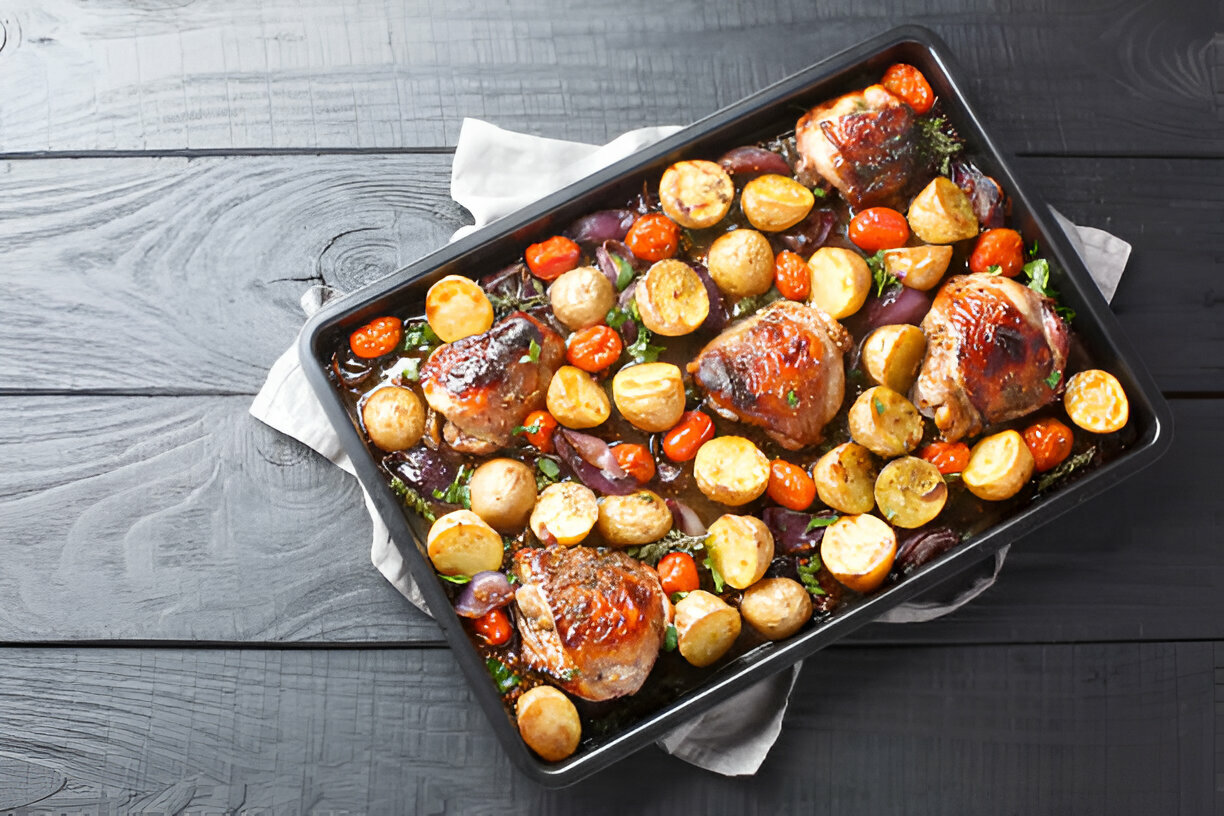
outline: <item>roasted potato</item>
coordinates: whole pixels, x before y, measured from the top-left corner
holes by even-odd
[[[862,366],[869,379],[876,384],[883,385],[901,394],[907,393],[915,381],[925,355],[926,337],[919,327],[907,324],[881,326],[870,333],[862,346]]]
[[[430,327],[441,340],[448,343],[465,337],[483,333],[492,326],[494,319],[494,310],[487,296],[478,284],[468,278],[456,275],[448,275],[431,286],[426,295],[426,318]]]
[[[863,306],[871,289],[872,277],[869,267],[863,257],[849,249],[832,247],[821,247],[813,254],[808,263],[811,274],[811,291],[808,302],[818,307],[837,320],[854,314]]]
[[[895,558],[897,542],[895,533],[889,525],[872,515],[842,516],[825,530],[821,543],[820,556],[823,564],[840,583],[857,592],[866,593],[878,588],[886,578]]]
[[[573,429],[582,429],[594,427],[607,420],[612,412],[607,393],[588,373],[574,366],[566,365],[558,369],[550,381],[546,396],[546,405],[549,412],[561,425]]]
[[[945,245],[927,245],[915,247],[906,247],[888,250],[884,253],[883,260],[885,271],[899,279],[903,285],[909,288],[925,291],[937,285],[945,274],[953,256],[953,248]]]
[[[712,243],[708,251],[706,264],[709,272],[719,289],[735,299],[766,293],[774,283],[774,255],[768,239],[761,233],[753,229],[741,228],[721,235]]]
[[[668,259],[654,263],[635,289],[634,296],[642,322],[650,331],[663,336],[681,336],[693,332],[706,320],[710,307],[709,295],[702,280],[688,264],[680,260]]]
[[[708,529],[709,536],[705,545],[712,563],[727,585],[739,589],[747,588],[762,578],[774,556],[774,541],[771,533],[763,521],[753,516],[743,516],[726,514],[717,519]]]
[[[662,174],[659,187],[659,196],[664,213],[683,228],[702,229],[714,226],[726,216],[734,200],[734,184],[725,170],[718,163],[702,160],[692,160],[675,163]]]
[[[363,425],[372,442],[379,448],[389,452],[407,449],[417,444],[424,434],[425,414],[421,401],[411,389],[394,386],[377,389],[365,399],[361,411]]]
[[[872,454],[867,448],[853,442],[846,442],[835,447],[820,457],[813,469],[812,474],[820,501],[841,513],[858,514],[870,512],[874,505],[874,486],[877,475],[877,467]]]
[[[744,591],[740,605],[740,613],[753,629],[769,640],[778,640],[788,637],[798,631],[812,616],[813,607],[810,595],[800,583],[787,577],[762,579]]]
[[[685,388],[680,369],[671,363],[645,363],[621,368],[613,378],[612,387],[613,400],[620,414],[636,427],[650,433],[663,432],[676,425],[684,411],[686,402]]]
[[[911,201],[907,216],[908,222],[913,233],[924,242],[931,244],[948,244],[975,237],[979,231],[979,224],[967,195],[951,180],[942,176],[938,176]]]
[[[599,532],[609,545],[617,547],[640,546],[660,539],[670,531],[673,521],[672,513],[662,498],[650,490],[642,490],[631,494],[607,496],[600,500],[597,524]]]
[[[703,444],[698,451],[694,460],[694,478],[700,490],[713,501],[732,506],[738,506],[754,500],[762,495],[768,486],[770,464],[768,458],[748,439],[738,436],[724,436],[711,439]]]
[[[812,191],[790,177],[774,174],[766,174],[751,180],[744,186],[741,196],[741,208],[751,225],[757,229],[768,232],[776,232],[786,230],[802,221],[812,209],[815,199]]]
[[[516,702],[516,718],[519,731],[525,743],[544,760],[555,762],[567,758],[575,752],[581,739],[581,722],[576,708],[570,699],[558,689],[549,685],[538,685],[522,694]]]
[[[906,456],[891,461],[883,467],[876,481],[874,489],[875,500],[880,512],[889,523],[895,526],[910,529],[922,526],[935,518],[942,511],[948,496],[948,489],[942,474],[934,464],[913,456]]]
[[[1098,434],[1111,433],[1120,430],[1126,425],[1129,415],[1129,402],[1122,385],[1111,373],[1097,369],[1080,371],[1069,379],[1064,396],[1064,406],[1071,420],[1080,428]]]
[[[535,475],[531,468],[519,461],[505,458],[497,458],[485,462],[475,469],[469,483],[471,509],[499,533],[516,533],[522,529],[528,520],[537,498]]]
[[[558,320],[573,332],[603,322],[607,313],[616,303],[615,289],[610,280],[597,268],[585,266],[564,273],[550,286],[549,295],[552,310]]]
[[[427,553],[436,571],[444,575],[472,575],[484,571],[498,570],[502,563],[504,554],[502,538],[494,529],[472,510],[460,509],[439,517],[433,524],[427,536]]]
[[[972,448],[968,466],[961,472],[962,480],[967,489],[980,499],[991,501],[1006,500],[1019,492],[1034,473],[1035,461],[1022,436],[1016,430],[1008,430],[983,438]]]
[[[891,458],[905,454],[917,447],[923,435],[923,424],[921,415],[910,401],[899,393],[885,386],[875,386],[862,393],[850,409],[848,420],[852,439],[879,456]]]
[[[741,620],[739,612],[716,596],[702,590],[694,590],[675,604],[674,622],[677,632],[677,644],[682,657],[692,665],[702,667],[712,664],[728,652],[738,637],[741,629]]]
[[[599,507],[594,492],[581,483],[566,481],[550,485],[541,492],[530,515],[529,526],[538,539],[547,543],[550,536],[563,546],[570,546],[581,542],[595,525],[599,515]]]

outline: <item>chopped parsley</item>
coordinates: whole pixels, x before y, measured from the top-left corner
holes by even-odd
[[[467,584],[472,580],[470,576],[461,574],[457,575],[446,575],[438,573],[439,578],[454,584]]]
[[[652,566],[656,565],[666,555],[673,552],[685,552],[691,554],[703,549],[708,535],[692,536],[686,535],[674,527],[659,540],[641,546],[628,548],[626,552],[631,556]]]
[[[827,517],[813,517],[805,528],[805,533],[816,529],[826,527],[837,521],[841,516],[835,514]]]
[[[1024,265],[1023,270],[1028,278],[1028,287],[1039,294],[1057,301],[1059,293],[1050,286],[1050,271],[1048,262],[1044,259],[1036,259]],[[1063,320],[1069,323],[1075,318],[1074,310],[1056,302],[1055,311]]]
[[[879,250],[873,255],[867,258],[866,261],[872,274],[877,297],[883,297],[886,291],[902,285],[898,278],[887,271],[884,261],[886,250]]]
[[[827,594],[820,585],[817,576],[821,569],[821,562],[818,555],[814,554],[808,558],[800,561],[797,565],[797,572],[801,582],[806,590],[814,596],[823,596]]]
[[[637,340],[624,350],[636,361],[640,363],[656,362],[664,347],[650,344],[652,336],[651,332],[643,326],[639,326]]]
[[[619,306],[615,306],[608,311],[605,317],[605,321],[609,327],[616,329],[620,329],[626,321],[632,319],[632,315],[630,310]]]
[[[433,489],[433,497],[446,503],[459,505],[470,509],[470,489],[468,484],[474,469],[467,465],[462,465],[453,482],[444,490]]]
[[[428,503],[418,492],[407,485],[399,476],[391,478],[390,487],[403,502],[406,506],[415,511],[429,522],[435,521],[436,517]]]
[[[676,649],[678,641],[678,633],[676,627],[672,624],[668,624],[663,645],[663,651],[670,652]]]
[[[1045,380],[1046,383],[1050,389],[1055,389],[1060,381],[1063,374],[1055,368]]]
[[[800,401],[794,389],[787,392],[786,399],[789,406],[793,408],[798,406]]]
[[[416,321],[405,326],[402,348],[406,351],[430,349],[443,343],[426,321]]]
[[[1044,491],[1076,470],[1090,463],[1096,453],[1096,449],[1094,445],[1082,453],[1070,458],[1051,471],[1043,475],[1037,482],[1037,488],[1039,492]]]
[[[724,581],[723,577],[714,564],[712,559],[712,555],[708,555],[702,563],[709,571],[714,584],[716,594],[721,594],[724,590]]]
[[[615,283],[617,291],[624,291],[632,281],[636,274],[632,265],[628,261],[609,251],[608,255],[611,259],[617,271],[617,277]]]
[[[486,661],[486,666],[500,693],[505,694],[519,685],[520,679],[517,674],[513,673],[510,668],[496,658],[490,656]]]

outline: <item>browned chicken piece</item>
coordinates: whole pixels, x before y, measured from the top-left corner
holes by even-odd
[[[927,353],[910,398],[923,414],[933,419],[946,440],[954,441],[977,433],[986,426],[1023,416],[1053,401],[1063,388],[1070,335],[1066,323],[1056,314],[1054,302],[1028,287],[1004,277],[982,274],[952,277],[942,286],[921,326],[927,338]]]
[[[839,411],[844,395],[844,354],[852,348],[852,338],[838,322],[816,307],[785,300],[773,304],[752,317],[731,326],[707,344],[687,367],[697,385],[704,391],[707,404],[720,415],[764,428],[768,435],[785,448],[795,450],[820,442],[824,426]]]
[[[796,145],[800,155],[796,172],[809,175],[813,170],[839,190],[852,207],[890,206],[904,211],[909,195],[925,183],[924,167],[915,116],[911,108],[879,84],[853,92],[813,107],[796,124]]]
[[[514,429],[529,413],[542,405],[552,376],[564,359],[565,343],[555,331],[523,312],[514,312],[496,323],[486,332],[442,345],[432,353],[421,369],[421,385],[425,398],[432,410],[447,418],[442,437],[457,451],[480,455],[491,453],[509,443]],[[536,360],[531,359],[531,341],[540,347]]]
[[[544,549],[523,549],[515,554],[512,570],[522,584],[515,594],[523,659],[530,668],[552,675],[563,689],[585,700],[602,701],[633,694],[639,690],[655,663],[665,637],[667,601],[656,570],[619,551],[599,552],[592,548],[555,546]]]

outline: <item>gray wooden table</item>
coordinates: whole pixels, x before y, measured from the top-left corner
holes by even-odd
[[[1217,1],[1135,4],[1017,0],[986,12],[967,0],[913,0],[888,12],[857,1],[569,3],[551,0],[475,3],[12,0],[0,6],[0,634],[0,813],[557,813],[692,812],[1201,814],[1224,812],[1224,529],[1219,476],[1224,455],[1224,11]],[[996,588],[954,616],[926,625],[872,628],[807,662],[779,742],[756,778],[722,779],[650,749],[569,790],[548,793],[510,768],[433,625],[385,583],[368,562],[369,527],[355,482],[245,413],[267,369],[302,323],[297,297],[313,282],[352,290],[439,246],[469,217],[447,197],[450,154],[464,115],[547,136],[599,141],[644,124],[689,122],[851,43],[903,22],[924,23],[944,37],[972,78],[973,97],[1023,175],[1074,220],[1114,231],[1136,247],[1114,307],[1175,407],[1175,448],[1155,467],[1017,545]]]

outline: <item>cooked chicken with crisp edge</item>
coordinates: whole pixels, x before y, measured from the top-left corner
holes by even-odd
[[[983,427],[1023,416],[1053,401],[1065,379],[1069,339],[1068,325],[1056,314],[1054,301],[1006,277],[975,274],[950,278],[940,290],[921,326],[927,338],[927,352],[910,397],[925,416],[932,417],[946,440],[953,441],[978,433]]]
[[[484,332],[438,347],[421,368],[421,388],[429,407],[448,419],[442,433],[448,444],[457,451],[481,455],[490,453],[510,443],[514,429],[533,410],[542,406],[551,377],[564,360],[566,344],[555,331],[523,312],[514,312]],[[538,352],[532,352],[532,342],[538,346]]]
[[[515,594],[524,662],[533,669],[550,674],[564,690],[591,701],[607,700],[636,693],[652,669],[666,636],[666,599],[657,571],[620,551],[601,552],[583,546],[520,550],[514,556],[513,571],[521,583]]]
[[[790,301],[778,301],[754,316],[731,326],[705,346],[688,368],[710,407],[722,416],[764,428],[767,434],[786,449],[795,450],[820,442],[825,424],[837,414],[844,396],[844,354],[851,349],[852,338],[840,324],[818,308]]]
[[[908,194],[925,184],[924,164],[915,115],[909,106],[880,85],[872,85],[861,91],[853,92],[813,107],[796,124],[796,145],[801,157],[796,170],[802,174],[813,170],[837,188],[854,209],[883,205],[904,209]]]

